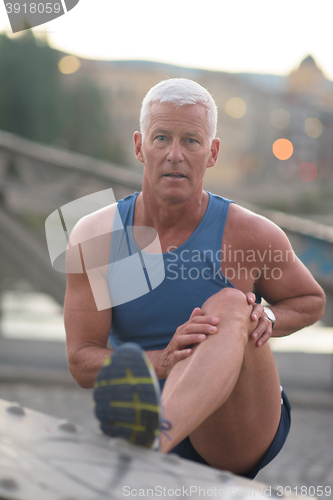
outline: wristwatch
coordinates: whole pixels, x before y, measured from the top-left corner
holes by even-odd
[[[263,307],[264,311],[266,314],[269,320],[271,321],[272,325],[272,330],[274,327],[274,323],[276,320],[276,319],[275,315],[271,309],[266,306]]]

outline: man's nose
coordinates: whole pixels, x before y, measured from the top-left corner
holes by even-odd
[[[173,140],[169,148],[167,159],[173,163],[178,162],[183,160],[183,156],[181,144],[178,140]]]

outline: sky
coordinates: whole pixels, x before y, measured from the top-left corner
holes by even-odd
[[[286,75],[296,68],[304,57],[311,54],[329,79],[333,80],[332,29],[333,0],[278,0],[167,0],[163,1],[151,0],[80,0],[77,6],[64,15],[35,29],[38,33],[47,32],[50,43],[54,48],[85,58],[109,60],[133,59],[158,61],[180,65],[233,72],[247,72]],[[0,1],[0,30],[11,31],[4,3]],[[33,0],[38,3],[45,0]]]

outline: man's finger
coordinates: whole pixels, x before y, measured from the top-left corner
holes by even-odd
[[[269,339],[271,336],[272,329],[267,329],[264,334],[260,338],[257,342],[256,344],[259,348],[260,347],[266,343]]]
[[[207,322],[197,323],[191,322],[193,323],[188,323],[185,327],[182,334],[180,335],[183,335],[183,333],[188,336],[189,334],[198,333],[209,334],[213,334],[217,333],[217,329],[216,326],[212,325],[213,324]]]
[[[191,333],[193,334],[182,335],[178,337],[177,348],[182,348],[188,345],[190,345],[200,343],[206,339],[207,338],[205,334],[199,333],[200,334]]]
[[[247,297],[248,304],[252,305],[255,302],[256,298],[254,293],[250,292],[246,294],[246,299]]]
[[[252,321],[256,321],[260,318],[264,318],[266,317],[262,316],[263,314],[263,307],[259,304],[257,304],[253,306],[253,309],[250,316]]]
[[[193,350],[189,348],[186,349],[178,350],[174,352],[174,358],[176,361],[177,362],[181,360],[186,358],[192,354]]]
[[[188,321],[187,325],[194,324],[198,324],[196,325],[203,324],[207,324],[216,326],[219,322],[219,318],[214,316],[205,316],[201,315],[200,317],[199,315],[194,317],[192,322]]]
[[[257,326],[253,332],[252,331],[251,337],[255,340],[261,337],[267,329],[269,326],[270,321],[267,319],[269,318],[261,317]]]
[[[191,319],[195,317],[196,316],[201,316],[202,314],[202,312],[200,308],[198,307],[196,307],[192,312],[190,318]]]

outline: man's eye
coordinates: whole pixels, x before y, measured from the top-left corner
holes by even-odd
[[[155,138],[159,141],[165,141],[166,139],[167,138],[163,135],[159,135]]]
[[[198,142],[198,141],[192,138],[188,138],[188,142],[191,144],[194,144]]]

